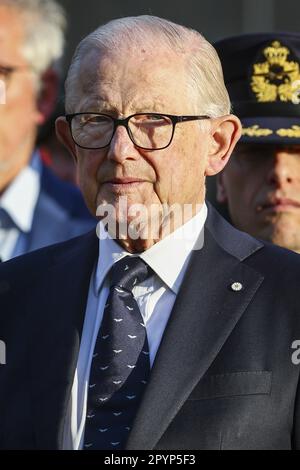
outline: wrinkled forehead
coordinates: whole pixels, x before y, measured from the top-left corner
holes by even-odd
[[[164,95],[166,100],[170,99],[175,101],[183,95],[186,97],[187,83],[188,79],[187,75],[186,58],[175,53],[169,50],[161,49],[155,50],[146,46],[142,46],[130,51],[125,55],[121,50],[115,52],[111,51],[102,51],[95,48],[89,51],[84,57],[81,63],[78,78],[81,94],[87,97],[88,96],[100,94],[108,99],[122,95],[123,103],[125,97],[129,101],[135,96],[140,99],[145,98],[150,96],[160,98]]]
[[[96,48],[91,48],[84,56],[81,60],[78,76],[79,83],[83,92],[87,92],[99,86],[107,77],[115,75],[117,71],[120,72],[121,62],[122,62],[116,53],[108,52],[110,51],[100,50]]]

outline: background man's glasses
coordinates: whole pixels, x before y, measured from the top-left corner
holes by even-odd
[[[109,146],[112,140],[117,127],[121,125],[125,127],[131,140],[135,146],[147,150],[163,150],[171,144],[174,134],[176,124],[184,122],[207,119],[211,118],[205,115],[195,116],[179,116],[166,114],[150,113],[138,113],[123,119],[117,119],[105,114],[97,113],[77,113],[66,115],[66,119],[69,124],[72,137],[76,145],[85,149],[100,149]]]
[[[15,67],[11,67],[1,66],[0,64],[0,80],[1,80],[5,82],[7,81],[15,70],[16,72],[16,68]]]
[[[0,80],[6,83],[8,82],[13,74],[17,72],[26,70],[30,69],[30,67],[26,65],[22,66],[6,66],[0,65]]]

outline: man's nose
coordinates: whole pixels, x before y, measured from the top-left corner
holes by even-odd
[[[107,158],[115,161],[119,163],[122,163],[127,160],[135,160],[139,158],[139,153],[133,142],[131,140],[128,134],[127,129],[123,126],[118,126],[115,131],[114,135],[108,148]]]
[[[292,164],[292,156],[283,151],[279,150],[275,150],[273,157],[271,160],[270,167],[267,175],[268,183],[273,186],[278,187],[288,184],[292,183],[294,177],[291,162]]]

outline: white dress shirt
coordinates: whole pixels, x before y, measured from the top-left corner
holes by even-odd
[[[202,209],[192,219],[149,249],[138,255],[151,267],[155,274],[140,284],[134,287],[133,294],[139,306],[146,328],[150,354],[150,366],[152,366],[186,270],[192,252],[195,248],[201,249],[204,242],[204,226],[207,215],[207,208],[204,203]],[[83,448],[89,377],[92,358],[96,340],[101,323],[104,309],[110,288],[108,274],[113,264],[125,256],[136,256],[127,252],[115,241],[111,239],[100,224],[99,251],[99,258],[91,279],[79,355],[67,413],[64,428],[64,435],[63,448],[79,450]]]
[[[22,245],[25,240],[25,234],[31,231],[34,212],[39,195],[40,189],[40,170],[41,164],[38,152],[33,155],[31,163],[20,172],[8,187],[0,198],[0,258],[4,261],[23,253]]]

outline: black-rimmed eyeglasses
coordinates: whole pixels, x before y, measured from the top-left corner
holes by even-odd
[[[134,114],[122,119],[118,119],[102,113],[78,113],[66,115],[66,119],[69,124],[72,137],[76,145],[82,148],[93,150],[104,148],[110,145],[117,127],[124,126],[131,140],[135,146],[145,150],[161,150],[166,148],[171,144],[174,134],[176,124],[196,120],[210,119],[210,117],[205,115],[191,115],[179,116],[167,114],[151,113],[140,113]]]

